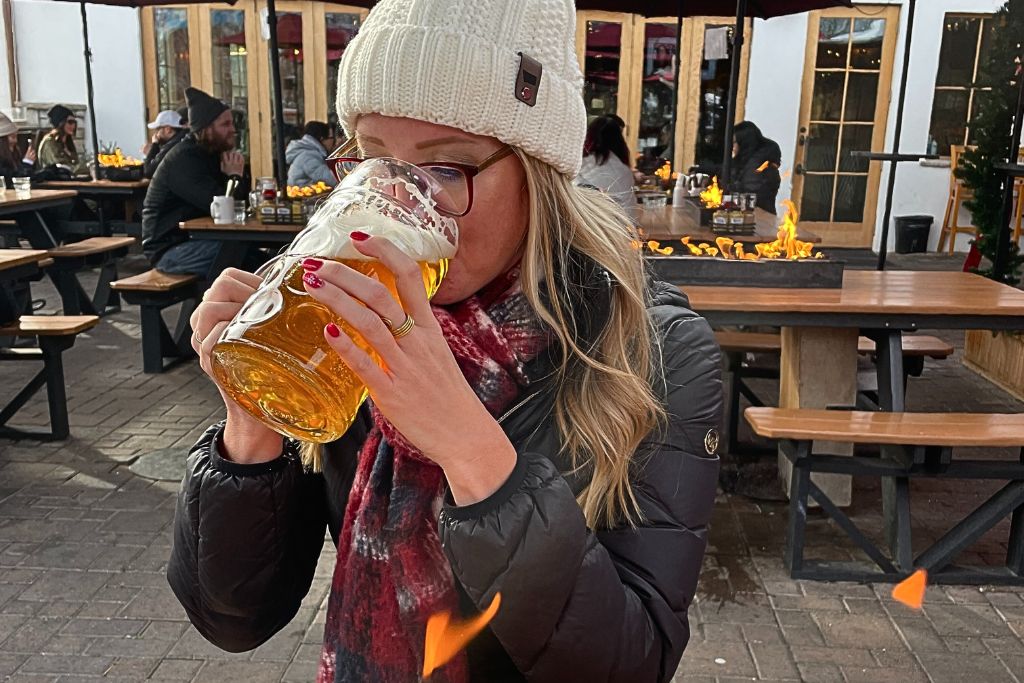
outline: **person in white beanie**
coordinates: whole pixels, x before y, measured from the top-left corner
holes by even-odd
[[[281,438],[225,398],[227,420],[211,426],[191,451],[179,497],[168,581],[194,624],[208,640],[231,652],[255,648],[289,623],[309,590],[327,527],[338,549],[318,674],[319,683],[418,681],[432,669],[433,681],[670,681],[689,637],[687,614],[699,575],[717,482],[717,431],[723,403],[718,350],[708,323],[692,312],[677,288],[648,279],[629,220],[605,194],[575,186],[586,129],[572,0],[380,0],[344,53],[338,75],[337,113],[351,141],[332,156],[341,175],[359,158],[394,157],[415,165],[450,190],[436,207],[459,222],[459,247],[431,304],[418,265],[385,238],[352,231],[352,245],[396,274],[400,303],[381,283],[335,262],[310,257],[303,262],[305,290],[368,340],[385,365],[379,365],[330,323],[322,336],[368,387],[370,397],[343,438],[321,448]],[[220,333],[261,281],[254,275],[231,270],[216,281],[192,316],[193,343],[205,372]],[[494,606],[497,614],[475,639],[460,631],[437,647],[424,641],[430,617],[447,612],[456,621]]]
[[[19,146],[17,125],[5,114],[0,113],[0,173],[10,188],[12,177],[25,177],[31,175],[36,160],[35,151],[30,144],[23,154]]]

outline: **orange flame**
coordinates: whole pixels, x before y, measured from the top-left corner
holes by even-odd
[[[423,677],[427,678],[436,670],[448,662],[456,655],[492,621],[501,605],[500,593],[496,593],[487,609],[479,615],[464,621],[452,621],[450,613],[446,611],[435,614],[429,618],[426,626]]]
[[[661,255],[671,255],[674,251],[673,247],[664,247],[663,249],[658,241],[651,240],[647,242],[647,247],[653,252],[657,253]]]
[[[756,169],[756,173],[760,173],[764,171],[770,166],[770,162],[766,160],[763,164]]]
[[[897,601],[905,605],[914,609],[921,609],[927,585],[927,571],[924,569],[917,569],[912,575],[895,586],[892,591],[892,597]]]
[[[716,247],[704,242],[693,246],[690,236],[685,236],[679,241],[695,256],[720,256],[727,259],[749,260],[772,259],[781,259],[794,260],[812,258],[822,259],[825,255],[821,252],[814,252],[814,244],[797,239],[798,214],[795,205],[787,199],[784,203],[787,209],[775,241],[753,244],[754,252],[749,252],[747,246],[741,242],[736,242],[730,237],[720,236],[715,239]]]
[[[667,161],[661,168],[657,169],[654,173],[657,177],[663,181],[668,181],[672,176],[671,163]]]
[[[118,168],[132,166],[141,166],[142,162],[129,156],[125,156],[120,148],[116,148],[113,154],[99,154],[98,158],[100,165],[107,167],[116,167]]]
[[[712,179],[712,184],[699,195],[702,203],[705,208],[718,208],[721,206],[724,194],[718,185],[717,176]]]

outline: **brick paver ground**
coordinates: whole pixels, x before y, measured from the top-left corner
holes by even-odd
[[[65,354],[73,438],[61,443],[0,441],[0,679],[21,682],[124,681],[265,682],[313,680],[323,625],[323,605],[333,564],[333,547],[327,544],[311,592],[293,622],[262,647],[248,654],[227,654],[206,643],[189,624],[164,580],[176,485],[136,477],[127,467],[140,455],[158,448],[178,448],[183,455],[204,427],[221,416],[220,399],[194,362],[160,375],[142,374],[137,309],[129,307],[106,319]],[[888,597],[889,586],[791,581],[780,562],[787,508],[782,502],[763,502],[724,493],[719,496],[699,596],[691,612],[692,638],[675,681],[772,681],[1024,681],[1024,590],[988,587],[931,587],[921,614],[902,607]],[[1023,405],[962,367],[958,357],[928,365],[924,377],[911,381],[907,401],[911,409],[1019,411]],[[956,487],[914,486],[915,521],[923,541],[941,531],[954,513],[970,510],[991,487],[967,482]],[[833,525],[812,514],[808,550],[820,557],[849,558],[853,551]],[[878,485],[857,480],[852,517],[871,532],[879,532]],[[968,562],[997,562],[1005,550],[1003,525],[965,555]],[[0,400],[28,369],[3,365]],[[42,421],[44,402],[38,400],[22,419]],[[40,282],[33,291],[55,304],[53,289]],[[922,267],[949,267],[949,262],[917,259]],[[134,256],[124,267],[128,272],[145,266]],[[963,335],[943,335],[959,347]]]

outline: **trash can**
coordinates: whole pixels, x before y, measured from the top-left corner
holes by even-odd
[[[895,252],[900,254],[913,253],[922,253],[926,251],[931,228],[935,217],[928,215],[911,215],[909,216],[896,216],[895,221]]]

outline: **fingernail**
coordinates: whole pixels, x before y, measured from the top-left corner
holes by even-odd
[[[310,271],[315,271],[321,268],[323,264],[323,261],[313,258],[307,258],[302,261],[302,266],[305,270]]]
[[[332,322],[326,325],[325,328],[327,334],[333,338],[338,338],[340,335],[340,331],[336,324]]]
[[[307,286],[316,289],[322,287],[324,283],[322,279],[313,272],[306,272],[303,276],[303,280]]]
[[[360,241],[364,241],[370,238],[369,234],[359,231],[354,231],[350,233],[351,240]]]

